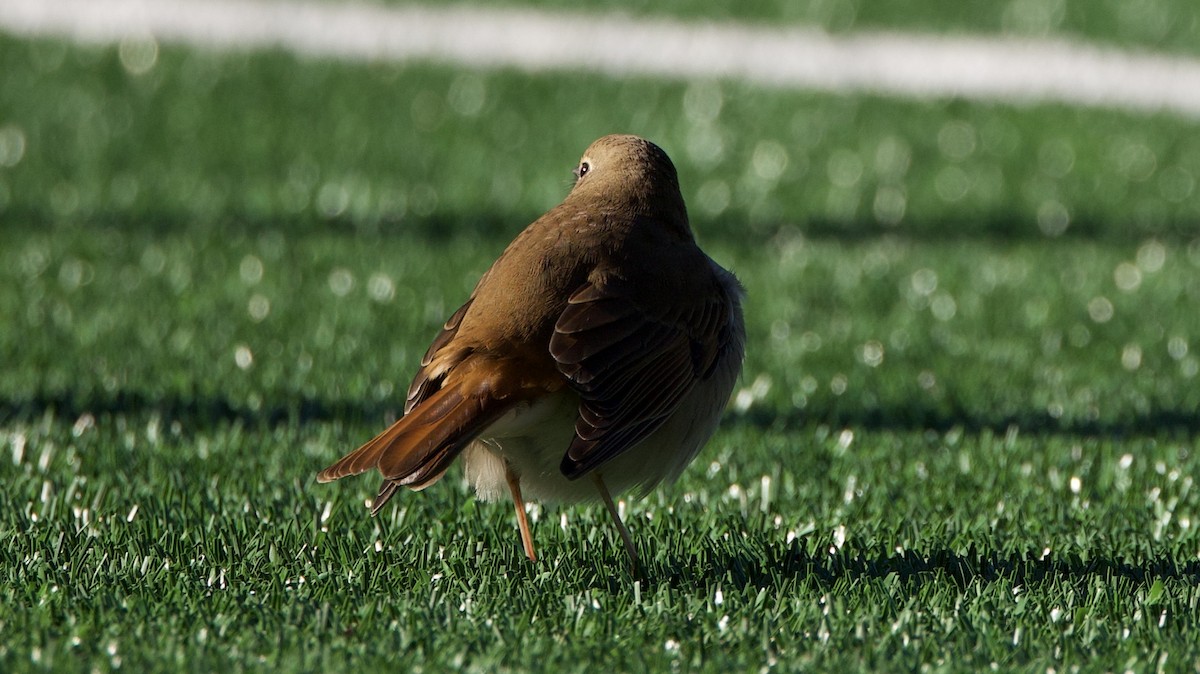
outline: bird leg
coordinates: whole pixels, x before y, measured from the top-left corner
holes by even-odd
[[[631,560],[631,573],[635,576],[640,575],[640,561],[631,537],[620,517],[617,509],[599,471],[594,471],[591,476],[604,503],[616,526]]]
[[[514,502],[518,524],[524,551],[530,561],[536,562],[537,559],[521,493],[518,475],[506,464],[505,469],[506,478]]]

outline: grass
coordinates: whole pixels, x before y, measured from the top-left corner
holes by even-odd
[[[544,558],[537,566],[524,562],[507,507],[477,504],[455,487],[428,492],[371,521],[358,505],[368,488],[315,488],[296,468],[318,466],[330,446],[345,445],[348,430],[335,421],[270,427],[129,414],[100,416],[93,425],[46,420],[8,427],[8,443],[24,441],[30,455],[5,473],[6,488],[30,500],[5,504],[5,671],[42,665],[62,670],[117,666],[135,669],[326,668],[391,666],[584,670],[599,660],[622,672],[641,667],[757,668],[771,664],[847,670],[985,667],[995,663],[1005,669],[1151,667],[1169,652],[1173,666],[1194,663],[1197,601],[1195,535],[1194,441],[1142,438],[1131,441],[1039,435],[881,430],[768,432],[753,424],[732,423],[670,498],[661,494],[631,507],[631,521],[651,579],[637,584],[625,575],[623,553],[598,508],[543,513],[535,528]]]
[[[151,72],[132,76],[115,50],[0,38],[0,213],[0,448],[0,670],[515,670],[822,670],[1178,671],[1196,669],[1200,569],[1197,353],[1200,247],[1196,122],[1092,110],[850,98],[759,90],[732,83],[679,84],[560,75],[477,74],[430,66],[338,65],[273,54],[212,54],[162,48]],[[747,369],[722,429],[677,485],[625,506],[648,576],[635,583],[601,507],[536,510],[537,565],[524,561],[509,505],[477,503],[454,479],[401,499],[375,520],[366,515],[372,479],[316,486],[313,474],[393,416],[417,357],[484,268],[523,224],[561,196],[576,156],[593,136],[619,128],[655,137],[678,161],[701,242],[749,288]]]

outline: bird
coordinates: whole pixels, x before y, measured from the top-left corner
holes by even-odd
[[[424,355],[407,394],[403,415],[386,429],[318,474],[320,484],[376,469],[384,478],[370,509],[376,515],[401,487],[419,491],[438,482],[461,454],[466,481],[484,502],[512,498],[524,554],[535,563],[537,556],[525,508],[526,500],[555,504],[601,500],[611,516],[636,573],[641,560],[611,496],[631,489],[643,497],[659,484],[673,482],[713,434],[742,369],[745,344],[742,284],[700,249],[693,236],[675,167],[662,148],[636,135],[602,136],[588,147],[574,170],[575,181],[562,202],[524,229],[485,272],[464,304],[448,318]]]

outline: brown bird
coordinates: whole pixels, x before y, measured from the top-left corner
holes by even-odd
[[[467,480],[483,500],[513,499],[525,554],[537,560],[523,500],[569,503],[600,496],[612,516],[636,571],[639,559],[610,495],[634,487],[643,495],[660,482],[674,480],[712,434],[742,366],[744,339],[740,283],[696,246],[673,164],[662,149],[635,135],[608,135],[591,144],[575,170],[576,182],[564,201],[522,231],[479,281],[470,297],[448,320],[427,351],[408,392],[404,415],[385,431],[317,475],[320,483],[378,468],[384,480],[371,508],[376,514],[401,486],[418,491],[438,481],[461,452]]]

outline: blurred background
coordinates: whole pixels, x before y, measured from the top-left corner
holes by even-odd
[[[101,45],[26,33],[0,37],[0,208],[4,285],[0,306],[10,325],[0,340],[9,371],[0,386],[8,416],[64,404],[72,409],[179,401],[237,409],[391,408],[429,338],[511,236],[564,196],[576,158],[594,137],[615,131],[642,134],[666,148],[677,164],[698,237],[750,287],[751,345],[741,411],[757,406],[769,417],[840,421],[885,415],[921,423],[996,423],[1015,418],[1101,420],[1101,399],[1122,419],[1195,408],[1197,267],[1200,263],[1200,144],[1194,112],[1129,112],[1114,108],[764,87],[729,78],[666,79],[571,70],[534,72],[417,61],[333,60],[282,46],[183,46],[142,31]],[[1200,10],[1185,0],[1083,3],[1061,1],[864,3],[846,0],[709,4],[682,0],[667,4],[605,3],[623,18],[818,28],[849,36],[857,31],[1059,41],[1188,59],[1200,52]],[[511,8],[563,10],[567,3],[532,2]]]

